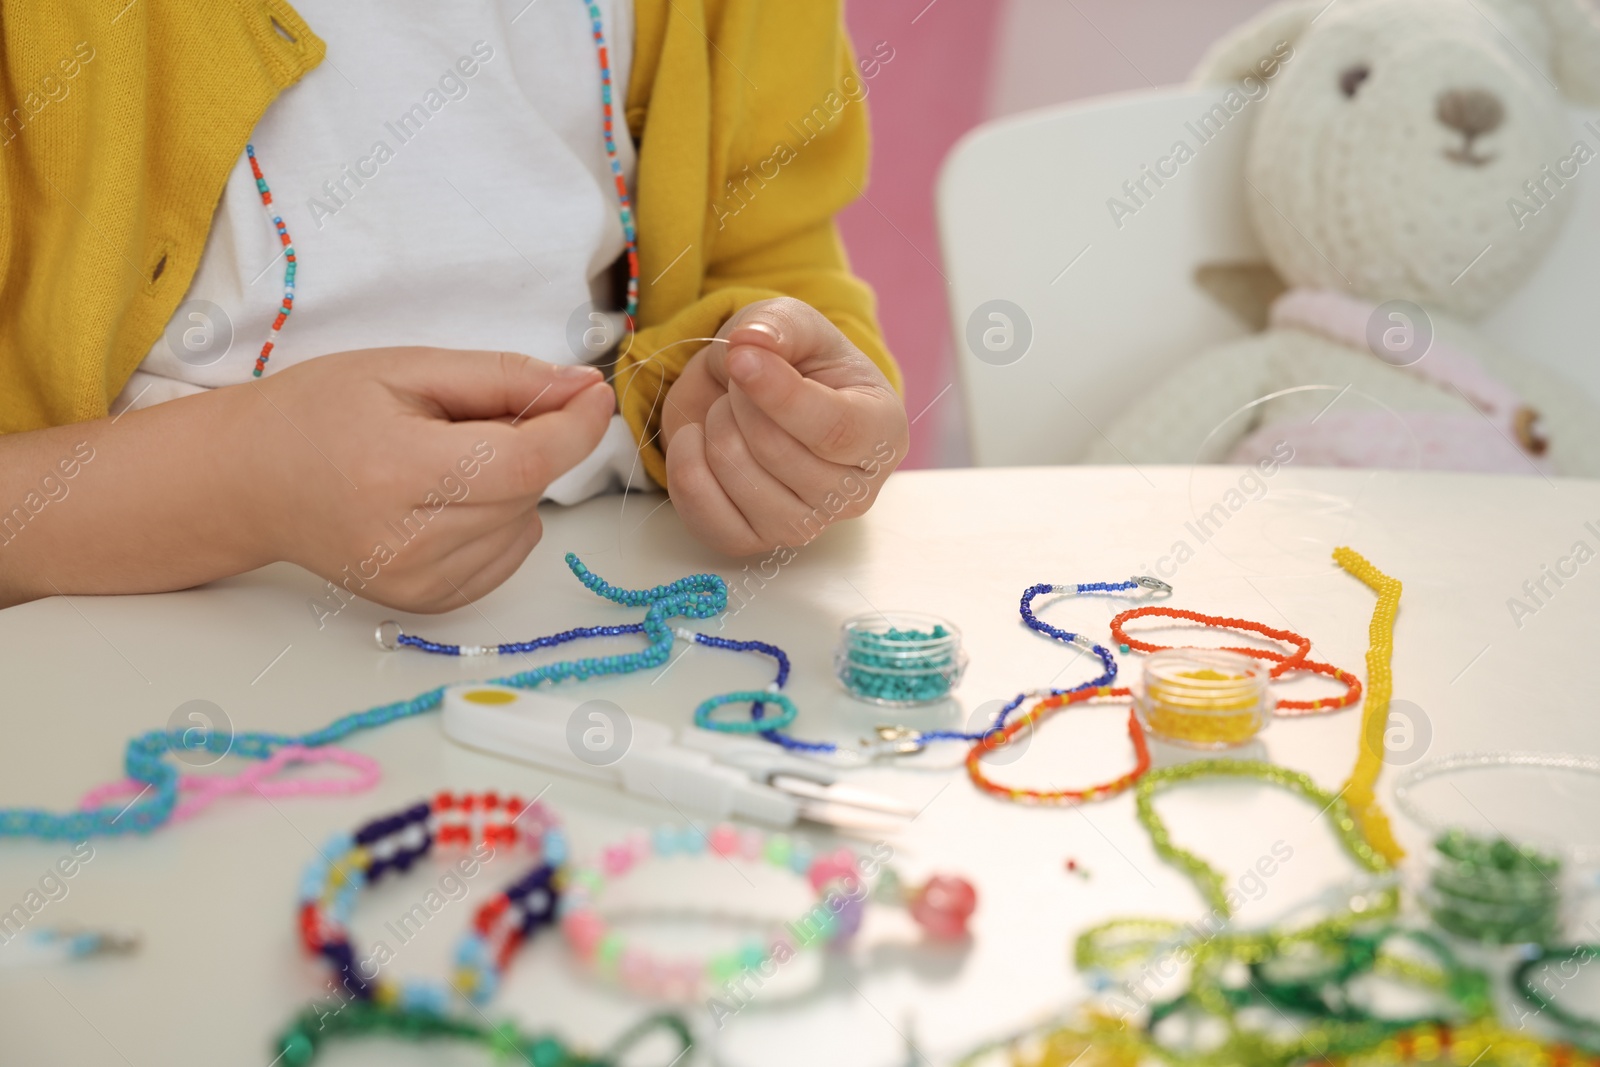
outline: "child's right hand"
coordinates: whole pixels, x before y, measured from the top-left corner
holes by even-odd
[[[514,353],[397,348],[355,351],[309,360],[242,389],[237,400],[263,435],[249,444],[249,487],[260,526],[277,544],[276,557],[289,560],[361,596],[405,611],[436,612],[464,605],[498,586],[516,570],[543,534],[536,508],[547,486],[597,447],[615,407],[614,394],[596,368],[557,365]]]
[[[118,417],[0,436],[0,508],[17,505],[0,513],[0,607],[54,594],[146,593],[185,588],[287,559],[371,600],[403,610],[439,612],[484,595],[513,573],[542,535],[536,508],[546,486],[597,447],[615,407],[614,392],[592,368],[560,367],[512,353],[393,347],[321,356],[254,382],[177,399]]]

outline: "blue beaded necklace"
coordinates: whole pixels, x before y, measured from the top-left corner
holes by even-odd
[[[792,667],[787,653],[774,644],[758,641],[735,641],[680,628],[673,632],[685,641],[736,652],[754,651],[772,657],[778,666],[775,680],[765,690],[742,690],[717,695],[704,700],[694,711],[695,726],[718,732],[752,734],[792,751],[816,754],[836,754],[847,750],[835,742],[802,740],[783,732],[799,714],[795,703],[782,692]],[[916,732],[899,726],[879,729],[890,753],[905,754],[939,741],[979,742],[1006,725],[1009,715],[1031,696],[1046,696],[1112,685],[1119,669],[1111,651],[1082,635],[1062,630],[1036,617],[1032,601],[1044,594],[1118,593],[1141,588],[1170,595],[1171,585],[1153,577],[1137,576],[1121,582],[1082,583],[1077,585],[1035,584],[1024,591],[1018,608],[1026,626],[1055,640],[1092,651],[1104,666],[1100,677],[1068,688],[1021,692],[999,710],[992,724],[980,731],[937,730]],[[567,635],[488,646],[465,646],[440,643],[400,632],[398,625],[389,621],[379,628],[379,641],[386,647],[408,646],[432,654],[467,656],[515,654],[546,646]],[[716,709],[725,705],[750,702],[750,718],[731,721],[712,718]],[[781,708],[776,718],[766,718],[766,705],[770,703]],[[609,632],[638,632],[640,625],[610,628]]]
[[[1037,583],[1023,591],[1019,606],[1022,621],[1031,629],[1055,640],[1085,649],[1097,656],[1103,666],[1103,673],[1096,678],[1065,689],[1051,688],[1021,692],[1000,708],[991,724],[983,730],[970,732],[951,730],[915,731],[902,728],[883,728],[879,733],[885,737],[922,743],[947,740],[977,743],[1005,727],[1010,715],[1029,697],[1045,697],[1112,685],[1118,674],[1118,666],[1110,650],[1082,635],[1060,629],[1038,618],[1033,609],[1033,601],[1044,594],[1081,595],[1087,593],[1118,593],[1142,588],[1163,594],[1170,594],[1173,587],[1159,579],[1147,576],[1134,576],[1124,581],[1069,584]]]
[[[249,731],[228,736],[209,731],[199,738],[187,729],[152,730],[131,740],[124,756],[126,774],[149,788],[126,808],[104,807],[79,812],[59,813],[38,809],[0,809],[0,836],[73,839],[147,832],[167,822],[176,806],[179,771],[164,759],[168,752],[204,749],[223,755],[230,753],[263,760],[283,746],[319,747],[337,742],[357,732],[432,711],[442,704],[444,685],[414,697],[346,715],[320,729],[299,735]],[[527,649],[552,647],[584,638],[642,632],[649,642],[645,649],[629,653],[561,661],[490,681],[495,684],[521,688],[604,675],[631,673],[663,665],[668,660],[674,638],[670,618],[708,618],[726,609],[727,597],[725,580],[713,574],[695,575],[649,589],[631,590],[614,587],[589,570],[572,552],[564,558],[573,575],[594,594],[619,605],[648,609],[642,623],[622,626],[579,628],[527,643]]]

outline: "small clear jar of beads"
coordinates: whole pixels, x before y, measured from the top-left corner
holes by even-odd
[[[1151,654],[1144,662],[1142,684],[1136,688],[1135,701],[1140,719],[1150,733],[1165,740],[1200,749],[1222,749],[1246,744],[1261,731],[1269,717],[1267,668],[1248,657],[1222,650],[1199,648],[1175,648]]]
[[[1417,897],[1437,927],[1465,940],[1494,945],[1531,943],[1552,944],[1562,935],[1565,901],[1571,890],[1566,859],[1558,848],[1514,842],[1496,834],[1480,834],[1451,828],[1433,840],[1416,887]]]
[[[854,617],[842,623],[834,660],[836,675],[852,697],[885,706],[908,707],[934,703],[946,697],[959,683],[968,661],[959,630],[952,624],[935,616],[906,612],[876,613]]]

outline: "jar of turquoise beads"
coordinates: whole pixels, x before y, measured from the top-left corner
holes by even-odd
[[[843,686],[856,698],[880,705],[906,707],[934,703],[946,697],[961,679],[968,661],[959,629],[941,618],[917,613],[899,612],[886,614],[876,613],[851,618],[842,624],[834,662],[836,674]]]

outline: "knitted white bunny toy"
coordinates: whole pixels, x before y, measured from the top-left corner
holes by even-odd
[[[1565,219],[1578,169],[1600,155],[1600,126],[1577,128],[1566,104],[1600,105],[1600,23],[1586,0],[1295,0],[1275,6],[1213,47],[1196,74],[1203,83],[1228,83],[1261,71],[1262,58],[1291,49],[1258,104],[1245,169],[1253,225],[1276,274],[1289,289],[1273,303],[1265,331],[1199,352],[1115,422],[1084,459],[1109,463],[1253,462],[1289,444],[1297,465],[1387,466],[1600,476],[1600,411],[1587,393],[1540,365],[1498,350],[1470,325],[1520,286],[1540,262]]]

